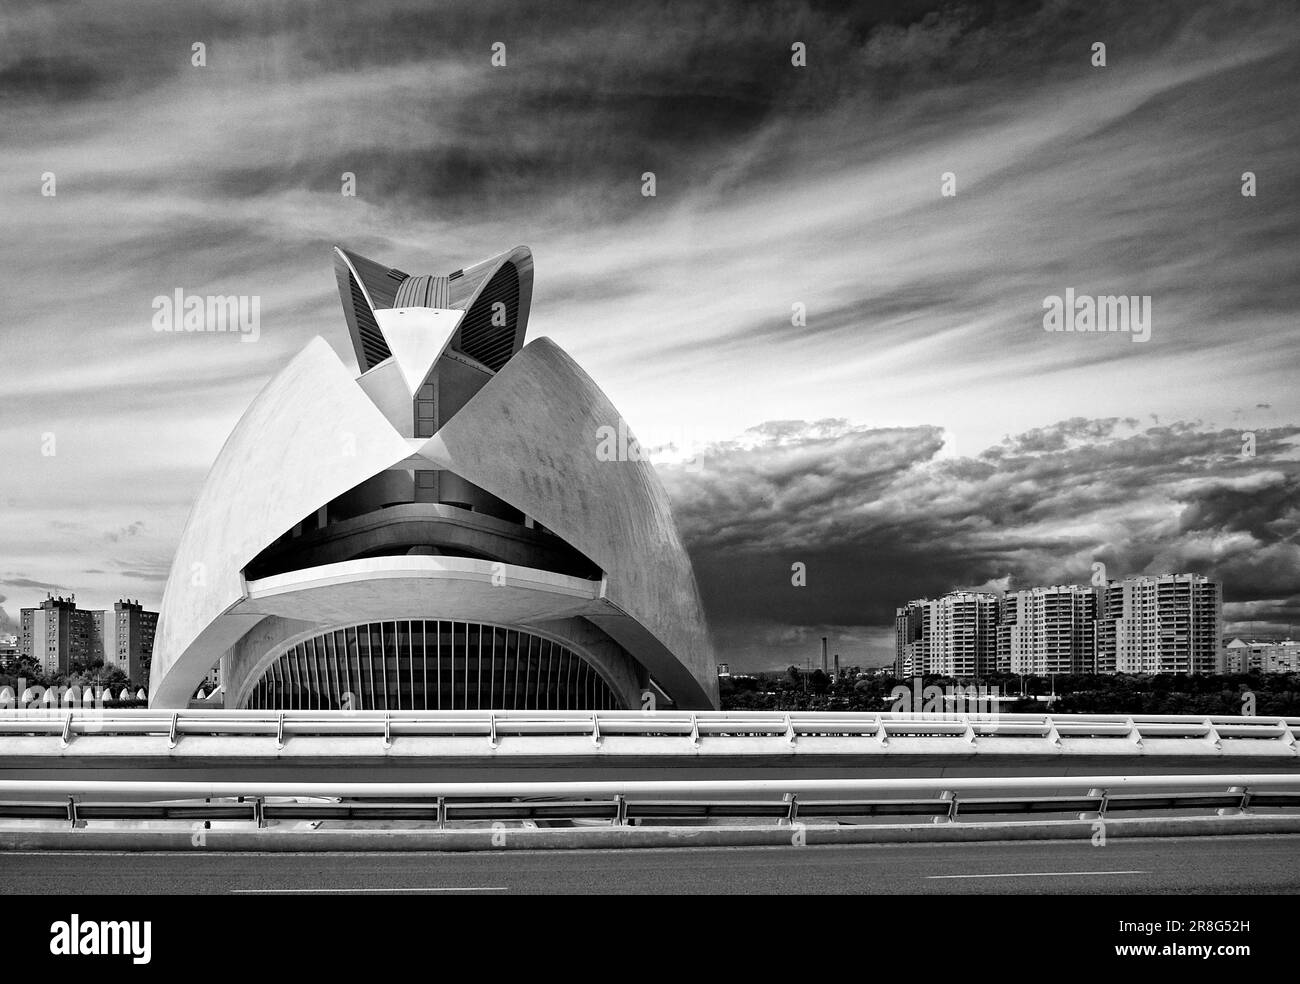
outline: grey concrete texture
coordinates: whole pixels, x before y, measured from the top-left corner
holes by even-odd
[[[1237,816],[1114,819],[1094,820],[866,825],[816,823],[788,825],[653,826],[545,828],[489,827],[473,830],[333,830],[287,831],[271,828],[243,831],[207,830],[200,839],[191,829],[173,832],[108,830],[89,827],[73,830],[24,830],[11,823],[0,829],[0,851],[50,851],[283,852],[493,852],[531,850],[564,850],[833,845],[1064,840],[1091,841],[1101,828],[1106,838],[1185,837],[1300,833],[1300,816]]]

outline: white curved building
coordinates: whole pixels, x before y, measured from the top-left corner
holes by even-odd
[[[165,590],[149,679],[151,707],[184,707],[209,669],[220,660],[226,707],[332,709],[598,709],[670,704],[689,709],[716,706],[714,659],[691,567],[677,535],[663,488],[649,463],[597,455],[600,429],[620,426],[618,411],[576,363],[546,337],[523,345],[532,290],[532,255],[523,247],[447,276],[410,276],[336,247],[334,268],[361,375],[355,377],[319,336],[309,343],[256,397],[221,450],[186,523]]]

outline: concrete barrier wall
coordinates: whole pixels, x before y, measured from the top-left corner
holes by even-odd
[[[1091,841],[1097,829],[1095,821],[1064,821],[871,825],[798,824],[775,826],[511,828],[468,830],[350,830],[280,831],[273,828],[243,831],[206,830],[199,839],[196,831],[52,830],[21,830],[11,823],[0,829],[0,851],[50,851],[287,852],[444,852],[540,850],[640,849],[745,846],[826,846],[830,845],[1064,840]],[[1106,838],[1216,836],[1300,833],[1300,817],[1239,815],[1229,817],[1118,819],[1103,821]]]

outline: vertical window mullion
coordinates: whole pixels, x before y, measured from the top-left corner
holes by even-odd
[[[346,636],[342,631],[336,629],[331,632],[331,643],[333,650],[333,662],[336,686],[336,691],[339,709],[344,708],[344,695],[350,690],[347,678]],[[344,641],[340,647],[340,639]]]
[[[552,649],[554,660],[554,679],[555,683],[553,704],[553,708],[557,710],[567,710],[567,696],[565,692],[565,676],[567,667],[566,656],[563,647],[552,641]]]
[[[546,709],[551,709],[554,701],[552,696],[553,664],[554,654],[552,644],[550,640],[545,640],[546,662]]]
[[[350,654],[348,643],[348,628],[341,629],[342,653],[341,660],[344,672],[346,689],[344,692],[351,695],[348,706],[352,709],[357,709],[359,702],[359,695],[354,689],[354,685],[351,678],[351,666],[348,658]]]
[[[300,709],[306,710],[310,708],[310,687],[309,666],[305,642],[300,642],[297,647],[301,685]]]
[[[514,666],[512,696],[512,709],[518,709],[519,699],[519,676],[520,652],[522,640],[520,632],[516,631],[514,633],[515,642],[514,653]],[[506,650],[509,652],[509,645]]]
[[[300,702],[300,696],[298,670],[296,663],[297,647],[293,645],[285,654],[286,658],[289,682],[289,698],[286,702],[288,709],[297,709]]]
[[[387,712],[389,708],[389,692],[386,653],[386,643],[383,622],[378,623],[381,666],[381,673],[384,697],[384,708]]]
[[[320,668],[315,636],[306,642],[309,647],[309,669],[313,675],[312,700],[312,710],[320,709]]]
[[[484,626],[479,623],[477,634],[478,638],[477,653],[478,654],[476,671],[476,709],[481,709],[483,705],[481,692],[482,676],[483,648],[483,638]]]
[[[338,675],[337,658],[337,650],[335,632],[331,630],[324,638],[325,662],[330,706],[333,710],[341,708],[341,682]]]
[[[295,669],[293,664],[294,650],[291,646],[281,657],[284,661],[285,687],[285,696],[282,704],[285,709],[292,709],[296,706],[297,694],[297,682]]]
[[[312,710],[312,698],[314,693],[313,670],[310,651],[309,652],[310,638],[299,643],[303,667],[304,695],[304,709]]]
[[[358,710],[365,709],[365,685],[361,667],[359,632],[357,626],[353,626],[348,630],[351,634],[351,643],[350,648],[355,657],[354,661],[357,674],[355,685],[355,705]]]
[[[372,705],[372,709],[378,709],[377,691],[375,686],[375,682],[373,670],[373,646],[371,632],[371,626],[368,622],[365,626],[367,648],[367,668],[369,679],[369,686]]]
[[[524,682],[523,699],[524,708],[528,709],[530,705],[530,685],[532,674],[531,655],[532,635],[530,634],[520,639],[520,647],[521,651],[520,658],[524,665],[524,672],[525,678]]]
[[[402,699],[403,688],[402,681],[402,659],[403,655],[400,628],[400,622],[394,621],[393,626],[395,661],[395,669],[397,680],[397,710],[403,710]],[[407,636],[409,642],[409,630],[410,624],[408,620],[408,632]]]

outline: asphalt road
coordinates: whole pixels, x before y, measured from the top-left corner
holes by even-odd
[[[407,894],[716,893],[745,894],[1052,894],[1145,893],[1202,894],[1300,892],[1300,836],[1242,836],[1111,840],[1102,848],[1086,842],[1013,842],[925,845],[880,845],[699,849],[546,851],[483,853],[198,854],[53,852],[0,854],[0,894],[161,894],[165,893],[306,894],[395,893]]]

